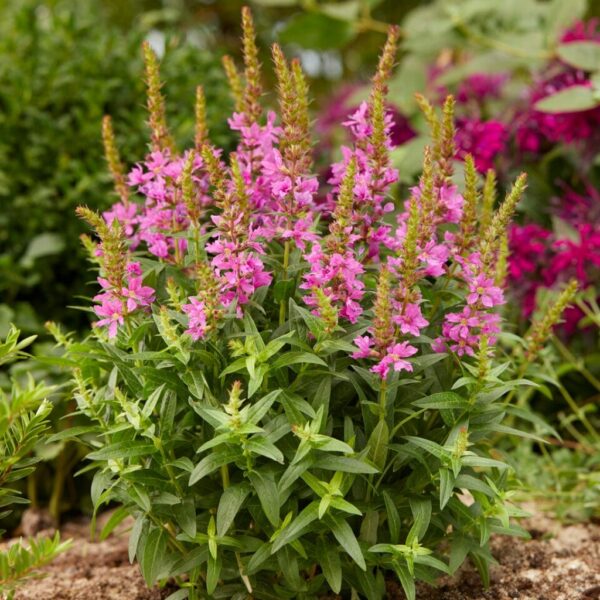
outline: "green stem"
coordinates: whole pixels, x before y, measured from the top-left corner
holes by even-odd
[[[380,387],[379,396],[380,420],[384,420],[386,415],[386,411],[387,389],[387,381],[383,380]]]
[[[230,477],[229,475],[228,464],[221,466],[221,473],[223,489],[227,489],[230,485]]]
[[[573,412],[578,418],[592,437],[596,442],[600,441],[600,436],[588,419],[584,411],[577,404],[566,388],[558,381],[557,386],[569,406]]]
[[[66,477],[68,473],[67,468],[67,448],[70,446],[67,444],[58,457],[56,461],[56,467],[51,496],[49,502],[49,512],[52,517],[57,523],[60,519],[62,493],[64,486]]]
[[[570,362],[582,375],[596,390],[600,391],[600,381],[588,370],[583,361],[576,358],[570,351],[560,340],[557,336],[553,336],[552,339],[556,347],[566,360]]]
[[[289,261],[290,253],[290,243],[288,239],[284,245],[283,268],[283,281],[287,280],[288,274]],[[284,324],[286,319],[286,300],[281,300],[280,303],[279,322],[280,326]]]

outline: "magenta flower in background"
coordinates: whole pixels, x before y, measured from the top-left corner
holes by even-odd
[[[473,101],[480,103],[487,100],[500,98],[504,84],[508,81],[510,75],[503,73],[494,74],[480,73],[474,73],[459,84],[456,94],[456,99],[458,103],[463,104]]]
[[[496,120],[482,121],[477,118],[461,117],[456,120],[457,132],[456,136],[457,152],[457,157],[463,160],[467,154],[473,155],[476,167],[481,172],[485,172],[493,167],[495,157],[505,151],[508,138],[508,131],[506,125]]]
[[[576,41],[595,41],[600,42],[600,31],[598,27],[600,23],[600,19],[596,18],[592,18],[586,21],[576,21],[570,28],[565,31],[560,39],[561,43],[566,43]]]
[[[594,267],[600,267],[600,229],[596,229],[589,223],[578,226],[579,240],[575,241],[568,239],[559,239],[553,244],[556,253],[551,262],[548,270],[551,278],[555,281],[562,279],[570,275],[576,277],[582,287],[587,287],[593,280],[589,271]]]

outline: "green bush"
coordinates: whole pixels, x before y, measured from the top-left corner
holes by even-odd
[[[6,331],[11,318],[23,329],[37,332],[44,320],[53,319],[78,327],[85,320],[81,313],[65,310],[65,306],[79,303],[77,295],[89,295],[93,290],[85,286],[89,277],[78,239],[83,230],[74,213],[75,205],[85,203],[101,210],[112,204],[111,189],[102,150],[101,121],[104,114],[111,114],[118,124],[117,138],[127,156],[143,156],[146,144],[144,83],[141,77],[141,43],[148,32],[140,25],[126,32],[115,29],[101,11],[100,2],[23,1],[2,3],[0,10],[0,216],[0,295],[4,304],[0,306],[0,329]],[[227,144],[224,115],[231,112],[218,58],[197,48],[182,37],[167,35],[163,69],[169,80],[168,92],[171,99],[172,130],[179,141],[188,140],[193,134],[193,113],[186,108],[192,106],[196,84],[205,85],[210,106],[209,121],[218,124],[212,134],[217,142]]]

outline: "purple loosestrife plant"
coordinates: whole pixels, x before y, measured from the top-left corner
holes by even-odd
[[[510,518],[521,513],[510,503],[512,472],[492,443],[498,435],[519,432],[502,424],[512,407],[501,399],[526,383],[509,358],[515,338],[502,339],[507,225],[526,184],[521,177],[494,213],[493,185],[481,183],[474,160],[468,156],[464,190],[451,180],[455,153],[453,99],[447,99],[441,116],[425,100],[420,100],[433,134],[420,181],[405,201],[394,196],[397,175],[389,160],[393,123],[384,101],[396,54],[397,29],[391,28],[368,99],[345,122],[352,139],[326,182],[313,175],[307,86],[297,61],[288,62],[277,45],[273,50],[279,112],[265,110],[251,15],[243,11],[244,72],[239,72],[231,59],[224,60],[237,108],[229,126],[240,134],[239,146],[228,156],[211,144],[204,118],[203,93],[198,92],[196,145],[182,153],[173,146],[165,118],[156,60],[147,47],[151,152],[126,175],[114,147],[109,122],[105,130],[107,153],[120,201],[102,216],[83,208],[79,212],[95,229],[97,240],[84,240],[100,271],[101,292],[94,300],[98,320],[85,343],[66,343],[73,362],[77,408],[95,424],[74,434],[91,447],[90,468],[96,469],[92,494],[96,510],[111,501],[121,505],[108,524],[109,530],[128,514],[135,518],[128,545],[149,584],[172,577],[182,589],[173,598],[316,598],[331,591],[374,600],[384,598],[386,577],[399,578],[408,597],[415,598],[415,580],[434,582],[438,574],[455,572],[468,556],[487,580],[491,534],[526,535]],[[528,362],[534,361],[548,328],[532,334]]]

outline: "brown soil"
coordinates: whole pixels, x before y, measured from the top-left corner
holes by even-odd
[[[418,593],[418,600],[600,600],[600,525],[590,524],[562,526],[541,515],[523,522],[532,535],[532,541],[520,541],[504,538],[493,539],[493,550],[499,564],[491,569],[491,587],[484,590],[475,571],[468,565],[454,577],[441,580],[438,589],[421,586]],[[170,593],[156,589],[147,590],[136,565],[129,565],[126,534],[114,535],[101,542],[89,542],[89,523],[81,521],[63,526],[63,538],[74,538],[73,548],[45,569],[45,577],[25,583],[15,595],[15,600],[160,600]],[[397,584],[389,582],[389,600],[400,600],[404,597]]]
[[[151,590],[147,588],[136,564],[130,565],[128,557],[127,536],[121,527],[116,534],[103,541],[90,542],[90,524],[88,519],[66,523],[61,529],[61,539],[73,539],[73,544],[69,550],[55,559],[51,564],[44,569],[44,577],[28,581],[19,587],[13,600],[160,600],[168,595],[155,588]],[[46,532],[52,534],[52,529]],[[47,533],[43,530],[41,536]]]

